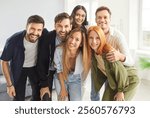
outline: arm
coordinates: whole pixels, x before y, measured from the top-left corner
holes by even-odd
[[[125,89],[128,83],[127,79],[128,81],[128,75],[127,71],[123,65],[120,61],[118,61],[113,63],[112,62],[113,67],[113,71],[115,78],[114,76],[116,83],[117,81],[117,92],[114,97],[114,100],[119,101],[124,101],[125,99],[124,100],[124,95]]]
[[[107,61],[113,62],[118,60],[122,62],[123,62],[124,65],[129,66],[133,66],[134,63],[130,53],[126,38],[125,37],[121,32],[115,29],[114,28],[114,32],[112,28],[112,30],[111,37],[109,43],[110,44],[114,47],[112,48],[114,48],[118,51],[114,51],[113,54],[111,52],[112,56],[113,57],[106,57],[110,59]]]
[[[44,38],[40,39],[41,40],[39,44],[38,51],[37,67],[38,72],[40,81],[40,86],[43,87],[48,87],[48,78],[47,76],[49,67],[50,59],[50,51],[49,47],[50,43],[50,40],[47,34]]]
[[[54,58],[54,65],[56,69],[57,73],[57,75],[61,88],[60,93],[58,93],[59,95],[59,99],[61,100],[65,100],[66,96],[68,96],[67,90],[66,89],[64,76],[62,72],[63,72],[62,57],[62,51],[63,51],[62,47],[58,47],[55,49]],[[56,77],[55,79],[57,79]]]
[[[62,72],[61,72],[59,73],[58,74],[58,78],[60,82],[61,88],[59,95],[59,99],[62,100],[66,100],[64,99],[68,96],[68,92],[67,92],[64,80]]]
[[[3,61],[2,59],[1,63],[2,67],[2,71],[7,83],[7,92],[10,97],[12,97],[16,96],[15,89],[10,78],[10,74],[8,61]]]
[[[106,59],[111,62],[119,61],[124,62],[126,60],[126,56],[118,51],[114,50],[116,51],[112,51],[106,54]]]
[[[98,69],[97,64],[98,64],[96,59],[93,54],[92,58],[91,69],[91,78],[93,82],[94,87],[96,92],[98,92],[101,88],[107,79],[106,77],[100,69]]]
[[[105,59],[104,59],[106,71],[107,76],[108,80],[108,82],[111,88],[115,91],[116,91],[116,94],[114,96],[114,100],[119,101],[124,101],[124,92],[126,91],[125,89],[128,84],[129,80],[128,82],[128,74],[126,69],[123,64],[119,61],[118,61],[111,63]]]
[[[49,94],[50,97],[50,93],[48,85],[49,85],[48,80],[49,79],[47,75],[48,75],[48,71],[50,60],[49,62],[50,58],[50,50],[49,48],[50,42],[49,36],[46,31],[45,35],[43,32],[43,37],[39,40],[41,40],[39,45],[38,52],[37,68],[39,76],[40,84],[41,88],[40,93],[41,100],[42,99],[44,94],[47,93]]]

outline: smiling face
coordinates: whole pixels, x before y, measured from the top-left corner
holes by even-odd
[[[100,43],[101,43],[100,38],[96,32],[94,31],[90,31],[88,35],[88,42],[91,48],[96,52],[97,52],[98,47],[99,49]]]
[[[75,23],[78,25],[82,25],[82,24],[85,20],[86,16],[86,12],[85,14],[84,10],[80,9],[76,11],[75,16]]]
[[[26,39],[27,40],[32,43],[35,43],[41,35],[43,30],[43,24],[41,23],[29,23],[26,28],[26,37],[25,35]]]
[[[96,14],[96,20],[97,26],[100,26],[106,35],[107,32],[108,33],[110,25],[110,21],[111,21],[109,12],[106,10],[101,10],[103,11],[98,11]]]
[[[75,32],[71,34],[70,35],[67,41],[67,46],[69,50],[72,50],[77,51],[81,45],[82,40],[82,36],[80,31],[76,31],[78,32]]]
[[[72,27],[71,22],[70,24],[70,19],[66,18],[68,19],[64,19],[61,21],[59,21],[55,23],[55,28],[56,32],[60,39],[62,39],[62,42],[64,40],[66,36],[70,31]]]

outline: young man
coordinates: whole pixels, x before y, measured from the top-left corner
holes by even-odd
[[[111,12],[109,8],[104,6],[100,6],[102,7],[97,8],[95,15],[96,15],[96,19],[95,20],[97,24],[97,26],[100,26],[104,32],[106,37],[107,42],[110,44],[111,44],[112,47],[116,49],[116,51],[112,51],[106,54],[106,59],[111,62],[117,61],[118,60],[122,62],[125,66],[133,66],[134,64],[133,60],[130,54],[128,46],[126,40],[124,36],[121,32],[116,29],[115,29],[110,26],[111,18]],[[99,92],[95,92],[94,88],[93,81],[92,83],[91,100],[96,101],[100,99],[99,94]],[[100,69],[102,72],[105,71],[104,66],[105,65],[101,64],[101,69]],[[99,62],[102,63],[104,62]]]
[[[40,100],[40,96],[39,91],[40,89],[39,84],[39,80],[37,74],[37,67],[36,69],[38,51],[40,47],[40,45],[45,35],[48,33],[45,29],[43,32],[44,26],[44,20],[41,16],[35,15],[33,15],[29,17],[27,21],[26,30],[18,32],[13,35],[7,40],[3,51],[0,60],[1,58],[1,61],[3,73],[7,82],[7,92],[10,97],[13,97],[13,100],[17,101],[21,101],[25,100],[25,91],[27,78],[28,76],[32,89],[32,100]]]
[[[38,68],[40,80],[40,84],[41,88],[40,93],[41,99],[45,93],[48,93],[51,99],[52,95],[52,90],[53,80],[53,76],[55,72],[56,71],[54,67],[53,62],[55,47],[61,43],[62,42],[63,42],[66,36],[70,31],[72,28],[72,20],[70,16],[66,13],[63,12],[63,13],[58,14],[55,18],[55,30],[51,31],[48,35],[45,42],[43,44],[41,49],[39,58],[38,63]]]

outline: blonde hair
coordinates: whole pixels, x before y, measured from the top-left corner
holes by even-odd
[[[88,49],[87,37],[85,31],[81,28],[76,28],[72,30],[71,31],[67,36],[66,38],[66,42],[62,44],[63,48],[62,58],[63,72],[62,71],[64,78],[64,80],[66,80],[68,75],[71,70],[70,66],[71,68],[71,65],[69,59],[70,56],[68,52],[67,42],[70,37],[71,36],[76,32],[80,32],[82,37],[81,46],[82,47],[79,47],[77,52],[76,53],[80,51],[81,51],[82,55],[83,69],[83,76],[84,78],[82,79],[85,79],[89,71],[90,67],[90,58],[91,60],[90,55],[91,55],[90,53],[90,49]]]
[[[104,33],[102,29],[98,26],[91,26],[90,28],[89,26],[88,32],[88,36],[91,31],[95,31],[98,35],[101,41],[96,53],[101,55],[102,53],[106,53],[110,51],[115,50],[110,44],[106,43],[106,38]]]

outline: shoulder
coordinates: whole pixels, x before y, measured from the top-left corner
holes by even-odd
[[[13,34],[10,38],[10,39],[21,38],[22,37],[23,39],[26,33],[25,29],[24,31],[17,32]]]
[[[45,43],[43,44],[46,45],[46,44],[49,45],[50,44],[52,39],[55,39],[55,30],[51,31],[49,31],[45,28],[44,27],[41,37],[39,38],[43,40],[40,41]]]
[[[26,31],[25,30],[23,31],[17,32],[11,36],[7,39],[6,43],[15,43],[19,41],[19,40],[22,41],[19,39],[23,39],[25,35]]]
[[[56,30],[53,30],[49,32],[48,35],[52,36],[56,36]]]
[[[115,41],[116,45],[118,42],[119,44],[122,43],[126,43],[126,39],[123,33],[118,30],[119,29],[113,28],[111,26],[110,31],[110,33],[111,39],[116,39],[112,41]]]
[[[57,52],[62,52],[63,48],[61,45],[59,46],[57,46],[55,50]]]
[[[53,44],[51,45],[55,45],[56,32],[56,30],[53,30],[49,32],[47,36],[47,38],[50,42],[51,43]]]
[[[120,37],[124,37],[124,34],[122,32],[115,28],[111,27],[110,28],[110,32],[111,36]]]
[[[42,36],[44,36],[48,34],[49,32],[45,27],[42,32]]]
[[[42,34],[39,39],[41,43],[42,42],[45,42],[47,39],[48,33],[49,33],[47,29],[45,27],[42,32]]]

